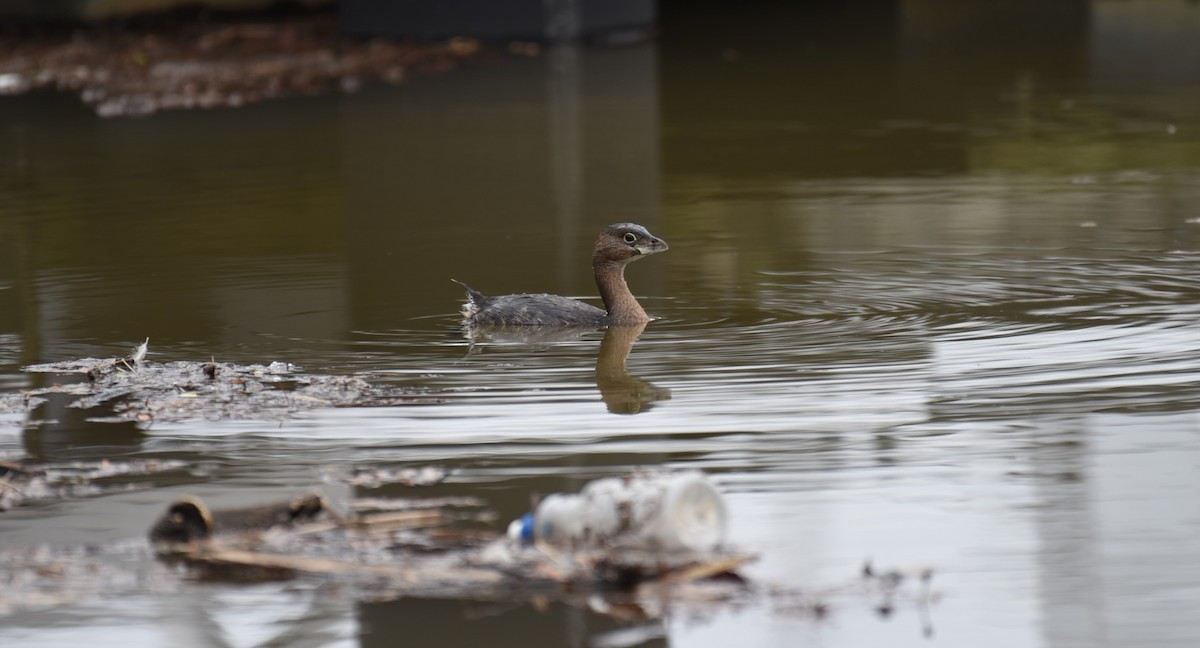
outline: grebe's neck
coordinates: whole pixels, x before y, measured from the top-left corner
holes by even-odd
[[[592,261],[596,284],[608,315],[609,323],[622,325],[647,323],[650,319],[627,286],[624,276],[625,264],[594,256]]]

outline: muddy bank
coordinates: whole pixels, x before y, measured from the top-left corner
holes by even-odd
[[[168,21],[149,26],[59,28],[35,34],[0,34],[0,94],[17,94],[42,89],[75,92],[101,116],[146,115],[162,110],[237,107],[272,99],[321,94],[335,91],[352,92],[369,83],[398,84],[414,76],[445,73],[483,51],[475,40],[455,39],[444,43],[422,44],[377,40],[356,40],[339,35],[336,17],[332,12],[256,19],[243,18],[203,21]]]

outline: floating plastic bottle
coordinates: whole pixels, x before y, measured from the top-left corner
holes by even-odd
[[[575,548],[633,548],[654,550],[707,552],[715,550],[724,541],[726,526],[726,509],[722,496],[700,471],[653,473],[599,479],[589,483],[577,494],[552,494],[543,498],[536,510],[511,523],[507,531],[510,538],[526,542],[542,541],[554,545]]]

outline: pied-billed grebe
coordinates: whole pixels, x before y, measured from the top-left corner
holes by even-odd
[[[549,294],[520,294],[488,297],[458,281],[467,290],[468,301],[463,308],[464,322],[469,326],[494,327],[524,326],[531,327],[597,327],[647,323],[650,319],[629,289],[624,277],[625,265],[650,254],[667,250],[667,243],[651,234],[642,226],[631,223],[620,223],[605,227],[599,234],[593,251],[592,264],[595,280],[605,307],[600,309],[575,299]]]

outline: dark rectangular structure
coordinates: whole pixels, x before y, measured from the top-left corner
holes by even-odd
[[[519,40],[558,41],[595,38],[602,39],[625,33],[645,33],[654,25],[657,15],[655,0],[341,0],[342,29],[347,34],[361,36],[384,36],[423,40],[433,40],[464,36],[488,40]]]

